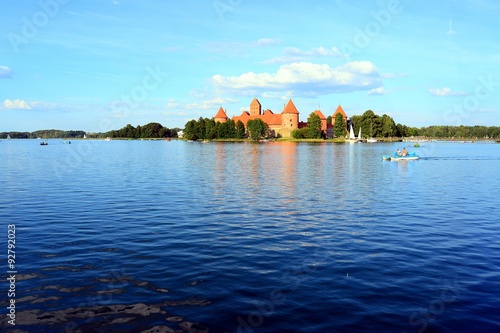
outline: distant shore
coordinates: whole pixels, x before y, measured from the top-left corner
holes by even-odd
[[[496,139],[481,139],[459,138],[413,138],[410,137],[406,138],[373,138],[379,143],[406,142],[416,143],[429,142],[452,142],[463,143],[486,142],[493,142],[500,143],[500,140]],[[229,139],[220,139],[206,140],[210,142],[294,142],[317,143],[323,143],[327,142],[334,143],[347,143],[346,139],[342,138],[318,139],[306,139],[284,138],[274,138],[264,139],[256,141],[249,138],[238,139],[233,138]],[[105,141],[107,138],[75,138],[61,137],[59,138],[16,138],[10,139],[4,138],[0,138],[0,141],[19,140],[39,140],[43,141],[50,140],[77,141],[84,141],[88,140],[97,141]],[[120,137],[118,138],[111,138],[111,141],[176,141],[174,140],[183,141],[190,141],[183,138],[134,138]],[[366,143],[367,138],[358,141]],[[198,140],[195,142],[201,142],[204,140]]]

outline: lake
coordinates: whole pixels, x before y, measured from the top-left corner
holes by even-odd
[[[76,140],[64,145],[61,140],[50,140],[47,146],[39,146],[39,140],[0,141],[0,218],[4,235],[3,250],[7,254],[8,228],[15,228],[15,297],[2,298],[1,331],[32,332],[207,332],[500,332],[500,144],[482,143],[421,142],[421,148],[413,148],[411,143],[338,144],[330,143],[193,143],[181,141],[98,141]],[[382,161],[382,156],[404,147],[421,155],[419,161]],[[15,299],[15,326],[10,325],[7,306]],[[4,256],[3,271],[8,279],[10,269]],[[4,297],[9,289],[9,282],[2,284]]]

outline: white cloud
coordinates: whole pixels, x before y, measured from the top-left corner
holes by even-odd
[[[404,78],[408,76],[409,75],[402,73],[404,74],[390,73],[381,73],[381,77],[387,79]]]
[[[0,79],[11,79],[13,74],[11,70],[8,66],[0,66]]]
[[[251,42],[250,43],[251,46],[264,47],[276,45],[281,43],[281,40],[269,38],[262,38],[255,41]]]
[[[298,48],[294,47],[289,47],[284,49],[284,56],[277,57],[273,58],[263,61],[263,63],[271,64],[278,63],[284,63],[297,62],[304,61],[311,57],[326,57],[345,58],[344,54],[336,47],[327,48],[322,46],[307,50],[302,50]]]
[[[384,89],[386,88],[382,87],[378,87],[378,88],[371,89],[368,93],[368,95],[385,95],[389,93],[390,92]]]
[[[14,100],[6,99],[3,103],[3,107],[7,109],[13,109],[26,110],[30,110],[32,109],[32,105],[29,103],[23,100],[19,99]]]
[[[303,57],[295,56],[283,56],[279,57],[276,57],[262,61],[264,62],[261,63],[266,64],[283,64],[288,63],[299,62],[303,60]]]
[[[431,88],[429,89],[429,93],[434,96],[463,96],[467,95],[463,92],[459,91],[453,91],[448,87],[444,87],[442,88]]]
[[[295,95],[306,96],[314,96],[324,94],[329,94],[339,92],[347,92],[359,90],[369,90],[380,86],[381,82],[379,73],[374,64],[369,61],[357,61],[347,63],[339,67],[333,68],[326,64],[317,64],[306,62],[293,63],[280,66],[276,73],[258,73],[250,72],[237,76],[231,76],[215,75],[212,77],[214,85],[218,88],[224,90],[238,90],[243,91],[249,94],[255,94],[255,90],[264,90],[269,93],[281,91],[289,91]]]
[[[213,109],[222,106],[223,104],[230,103],[234,103],[238,102],[237,100],[230,98],[222,98],[218,97],[211,100],[205,100],[200,103],[193,103],[186,105],[187,110],[188,109]]]
[[[324,56],[343,57],[343,55],[337,47],[327,48],[320,46],[321,47],[313,48],[310,50],[305,51],[297,48],[291,47],[285,49],[285,54],[300,56]]]
[[[174,99],[170,99],[168,100],[166,105],[167,109],[170,109],[175,108],[179,106],[179,103]]]
[[[254,41],[244,42],[214,42],[207,44],[207,47],[210,52],[218,53],[231,54],[242,54],[247,53],[249,48],[261,48],[273,46],[281,43],[281,41],[277,39],[266,38],[262,38]]]

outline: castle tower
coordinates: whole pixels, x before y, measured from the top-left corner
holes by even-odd
[[[223,123],[227,121],[228,119],[226,112],[224,111],[222,107],[221,106],[217,113],[214,117],[214,121],[217,122]]]
[[[260,116],[262,113],[261,105],[259,101],[255,98],[254,98],[250,105],[250,116]]]
[[[319,116],[319,117],[321,121],[321,130],[325,132],[326,134],[327,128],[327,119],[324,115],[320,110],[315,110],[314,113]]]
[[[335,119],[338,113],[340,113],[341,114],[343,118],[347,125],[347,116],[342,107],[341,108],[340,104],[334,113],[332,117],[332,124],[334,125],[335,123]]]
[[[282,128],[283,136],[291,136],[291,133],[293,130],[298,128],[299,118],[299,113],[292,100],[290,99],[288,103],[285,107],[282,113]]]

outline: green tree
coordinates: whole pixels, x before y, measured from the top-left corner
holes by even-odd
[[[312,112],[309,116],[308,121],[308,133],[307,138],[321,138],[323,133],[321,127],[322,127],[321,120],[321,119],[316,113]]]
[[[236,124],[236,138],[240,139],[244,138],[245,134],[245,127],[242,121],[240,120],[238,120]]]
[[[382,127],[380,135],[383,137],[394,137],[397,132],[396,124],[395,123],[393,119],[389,116],[385,114],[382,117]]]
[[[234,120],[230,119],[228,119],[224,124],[226,128],[225,133],[226,131],[227,138],[236,138],[237,133],[236,132],[236,126]]]
[[[338,113],[335,118],[334,131],[334,136],[337,137],[345,137],[347,132],[346,130],[346,126],[347,126],[342,114]]]
[[[253,140],[258,140],[262,138],[263,137],[265,137],[268,129],[267,125],[262,119],[256,118],[258,119],[252,119],[247,122],[247,127],[249,134],[250,138]]]
[[[187,140],[197,140],[198,138],[196,131],[197,120],[191,120],[186,123],[184,131],[184,138]]]
[[[205,120],[203,117],[200,117],[197,122],[196,120],[195,129],[197,140],[199,139],[201,140],[206,139],[206,135]]]
[[[327,118],[327,125],[332,125],[333,118],[331,118],[333,117],[329,115]]]
[[[161,137],[160,132],[163,127],[160,123],[154,122],[150,122],[152,123],[145,124],[143,128],[147,138],[159,138]]]
[[[303,137],[302,133],[300,129],[294,129],[291,133],[292,137],[296,139],[302,139]]]
[[[217,138],[217,131],[218,127],[216,126],[219,124],[215,122],[213,118],[211,119],[207,119],[209,118],[205,119],[205,129],[206,137],[208,140],[212,140]]]

